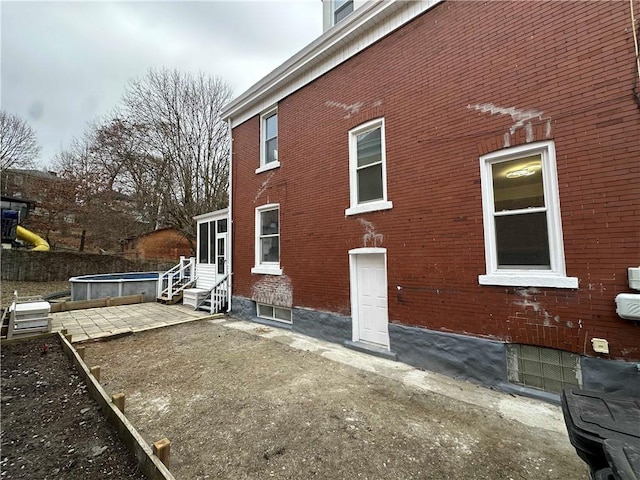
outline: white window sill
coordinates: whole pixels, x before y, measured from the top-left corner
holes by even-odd
[[[256,175],[257,174],[274,169],[280,167],[280,162],[278,161],[274,161],[267,164],[261,166],[255,170]]]
[[[386,210],[393,208],[392,202],[388,201],[381,201],[383,200],[360,204],[349,208],[345,210],[345,216],[355,215],[363,213],[371,212],[375,211]]]
[[[554,276],[531,273],[532,274],[520,273],[517,274],[499,274],[479,275],[478,280],[480,285],[514,286],[515,287],[544,287],[559,288],[578,289],[578,277]]]
[[[279,266],[275,265],[271,266],[272,265],[260,265],[252,267],[251,272],[253,274],[279,275],[283,275],[283,270]]]

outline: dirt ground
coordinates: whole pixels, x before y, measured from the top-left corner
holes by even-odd
[[[101,381],[107,393],[126,393],[125,413],[149,444],[165,436],[171,440],[171,470],[177,479],[262,479],[266,478],[299,479],[315,478],[330,479],[541,479],[586,480],[588,471],[569,443],[566,434],[532,427],[502,417],[496,410],[479,407],[438,394],[426,392],[286,345],[278,336],[270,340],[223,326],[213,321],[200,321],[138,334],[105,342],[87,344],[86,363],[101,366]],[[255,333],[268,327],[256,325]]]
[[[43,295],[55,293],[71,289],[69,281],[49,282],[16,282],[3,280],[1,286],[1,294],[0,307],[6,307],[10,305],[12,301],[14,291],[17,291],[19,296],[38,295]]]
[[[144,476],[139,472],[134,456],[129,453],[121,442],[115,429],[109,424],[96,403],[90,397],[85,383],[81,381],[73,364],[64,353],[58,339],[54,336],[54,341],[32,340],[2,345],[1,360],[1,400],[2,415],[0,476],[4,479],[60,479],[115,478],[143,480]]]

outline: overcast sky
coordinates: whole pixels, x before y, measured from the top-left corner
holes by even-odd
[[[322,30],[322,0],[254,1],[93,1],[1,1],[0,5],[1,33],[1,106],[4,111],[18,115],[30,124],[36,132],[42,151],[38,162],[41,167],[47,166],[54,155],[86,130],[87,124],[99,116],[108,114],[117,104],[129,79],[144,76],[148,69],[164,67],[194,73],[201,71],[218,76],[229,83],[237,96],[318,36]]]

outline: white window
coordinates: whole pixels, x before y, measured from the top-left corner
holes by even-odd
[[[346,17],[353,12],[354,8],[354,0],[333,0],[333,24],[335,25]]]
[[[379,119],[365,123],[349,132],[350,195],[350,207],[344,212],[347,216],[366,212],[389,209],[393,207],[392,202],[387,200],[386,177],[386,159],[385,148],[384,119]]]
[[[291,309],[279,307],[271,305],[257,303],[257,317],[288,323],[292,323]]]
[[[255,235],[256,239],[255,248],[255,266],[251,269],[252,273],[282,275],[282,270],[280,267],[280,237],[279,214],[279,204],[270,204],[256,208],[255,227]]]
[[[479,276],[479,283],[485,285],[556,287],[561,288],[578,288],[578,278],[566,276],[556,168],[554,142],[542,142],[494,152],[480,157],[485,244],[486,274]]]
[[[261,132],[260,165],[256,172],[258,173],[281,166],[278,159],[278,112],[276,107],[261,115]]]

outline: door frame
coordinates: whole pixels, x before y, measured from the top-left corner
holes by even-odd
[[[352,342],[360,342],[360,336],[359,331],[360,323],[358,302],[359,290],[357,275],[358,258],[362,255],[382,255],[384,262],[384,280],[387,291],[387,326],[389,322],[388,315],[388,287],[387,264],[387,249],[376,247],[366,247],[349,250],[350,291],[352,326]],[[387,327],[386,345],[380,345],[390,351],[390,341]]]

